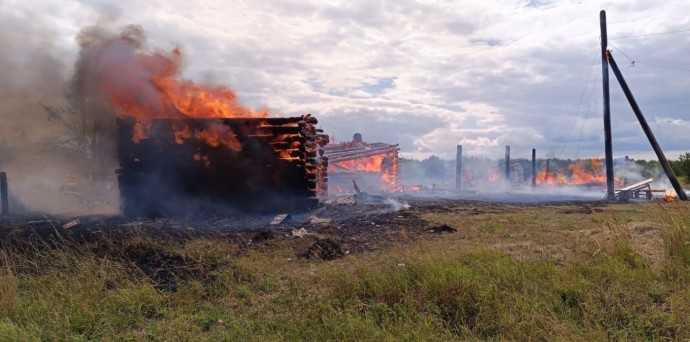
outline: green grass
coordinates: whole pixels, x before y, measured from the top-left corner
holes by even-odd
[[[331,340],[433,341],[446,340],[639,340],[690,339],[690,207],[680,204],[612,206],[592,214],[562,214],[563,208],[528,208],[518,212],[463,216],[459,211],[424,218],[433,223],[447,223],[458,229],[458,233],[423,238],[373,252],[352,255],[330,262],[299,259],[296,244],[278,241],[265,248],[243,251],[225,240],[208,238],[185,241],[158,241],[142,236],[112,243],[110,254],[89,245],[76,246],[57,242],[50,249],[38,243],[29,251],[6,247],[0,250],[0,341],[89,340],[191,340],[230,341]],[[127,249],[116,246],[148,246],[185,260],[176,291],[160,290],[141,269],[118,254]],[[632,221],[652,221],[662,225],[663,259],[651,262],[640,254],[626,224]],[[555,258],[547,253],[518,254],[500,249],[501,244],[529,242],[540,248],[569,248],[568,259]],[[595,231],[588,237],[579,231]],[[570,240],[582,235],[577,244]]]

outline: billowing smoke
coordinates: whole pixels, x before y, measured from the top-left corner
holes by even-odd
[[[10,187],[11,209],[16,212],[24,210],[56,212],[92,211],[98,205],[91,199],[93,194],[102,194],[100,201],[109,210],[117,204],[112,202],[118,196],[107,196],[114,184],[106,184],[105,160],[114,153],[105,154],[102,150],[106,144],[101,134],[93,131],[107,128],[92,125],[84,116],[85,105],[93,102],[74,83],[75,76],[70,80],[69,61],[73,55],[65,47],[58,44],[59,38],[42,26],[26,22],[25,14],[14,11],[0,11],[0,74],[0,121],[0,170],[7,172]],[[81,189],[87,182],[91,183],[88,191]],[[98,177],[101,182],[93,183]]]
[[[102,59],[109,56],[104,54],[104,47],[116,37],[134,42],[143,42],[143,34],[137,28],[129,27],[118,35],[102,27],[90,26],[81,30],[75,38],[80,50],[70,76],[69,61],[73,55],[57,46],[57,38],[51,32],[37,29],[37,25],[25,25],[18,22],[22,18],[13,18],[7,13],[1,18],[0,53],[0,69],[3,75],[0,79],[0,118],[4,124],[0,126],[0,169],[8,173],[12,211],[36,211],[56,213],[112,213],[118,210],[118,198],[115,171],[116,166],[115,125],[116,112],[100,87],[101,76],[96,70],[104,66]]]
[[[624,179],[627,186],[647,179],[652,178],[651,188],[659,190],[671,190],[673,188],[667,176],[659,164],[653,163],[653,166],[645,168],[640,163],[633,161],[627,161],[614,164],[614,171],[615,176]]]
[[[114,34],[99,27],[92,27],[82,30],[77,39],[81,47],[80,59],[77,63],[75,78],[80,89],[92,89],[103,94],[116,110],[119,116],[131,116],[140,119],[173,118],[187,118],[191,117],[206,118],[263,117],[268,116],[266,111],[256,112],[240,104],[235,93],[226,86],[210,86],[179,78],[182,64],[182,56],[180,48],[174,48],[171,52],[155,51],[148,47],[143,29],[139,26],[130,25],[123,28],[120,33]]]
[[[183,58],[178,47],[168,52],[155,51],[147,47],[146,37],[141,27],[130,25],[118,30],[112,30],[112,20],[100,19],[99,24],[82,28],[74,38],[79,52],[73,65],[74,54],[57,45],[58,37],[36,25],[26,25],[26,19],[3,12],[0,16],[0,73],[0,120],[0,169],[8,173],[13,209],[56,213],[117,212],[119,199],[115,170],[117,166],[116,117],[133,116],[138,119],[193,117],[262,117],[268,114],[264,111],[256,112],[240,105],[233,90],[221,86],[209,87],[179,78]],[[114,14],[102,13],[108,19]]]

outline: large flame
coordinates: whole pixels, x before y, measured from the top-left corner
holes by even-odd
[[[104,39],[98,39],[84,43],[82,54],[90,68],[97,86],[110,102],[116,111],[117,115],[123,117],[127,116],[136,118],[135,133],[132,138],[136,143],[148,136],[147,120],[156,119],[211,118],[267,117],[269,113],[265,110],[255,111],[240,104],[234,91],[224,86],[208,86],[180,78],[182,55],[180,49],[176,48],[168,53],[150,51],[146,46],[143,32],[140,27],[130,26],[122,34]],[[205,141],[212,146],[225,145],[230,148],[238,149],[237,141],[227,127],[219,124],[210,126],[204,131],[191,132],[183,125],[176,125],[175,139],[178,143],[182,143],[184,139],[194,137]]]

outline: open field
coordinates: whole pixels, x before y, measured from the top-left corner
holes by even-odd
[[[331,205],[317,212],[317,217],[331,219],[330,223],[318,223],[299,218],[273,229],[264,221],[239,217],[202,220],[129,220],[122,218],[83,217],[75,228],[61,228],[72,218],[14,217],[0,222],[0,341],[52,340],[430,340],[505,339],[519,340],[690,339],[690,206],[685,203],[606,204],[598,203],[507,204],[444,200],[410,201],[411,208],[395,212],[382,205]],[[292,228],[303,228],[310,234],[296,238]]]

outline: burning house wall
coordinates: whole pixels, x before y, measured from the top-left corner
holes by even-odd
[[[118,172],[122,208],[125,214],[150,216],[222,211],[232,208],[247,211],[301,211],[317,204],[316,197],[325,182],[326,173],[317,154],[320,145],[325,145],[327,138],[314,127],[318,120],[309,115],[289,118],[181,119],[158,119],[147,122],[147,136],[133,139],[138,134],[136,120],[132,118],[118,119],[119,133],[119,157],[121,168]]]
[[[328,160],[329,192],[333,193],[344,192],[353,188],[352,181],[355,180],[361,189],[380,191],[397,191],[398,185],[398,175],[399,165],[398,146],[382,143],[367,143],[362,140],[362,135],[356,132],[352,141],[343,143],[326,145],[323,149]]]

